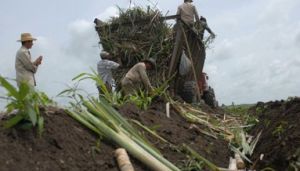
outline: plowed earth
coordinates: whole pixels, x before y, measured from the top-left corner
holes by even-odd
[[[0,129],[0,171],[17,170],[29,171],[36,170],[83,170],[116,171],[118,170],[117,164],[113,156],[113,152],[118,146],[106,141],[100,140],[98,136],[85,128],[70,117],[61,109],[51,107],[41,110],[45,120],[45,125],[44,132],[41,137],[38,137],[35,130],[24,130],[17,128],[6,130]],[[143,124],[148,127],[157,127],[156,132],[161,136],[171,143],[175,145],[187,144],[204,157],[221,167],[228,166],[229,151],[227,146],[227,142],[217,139],[212,138],[189,129],[190,124],[187,122],[173,110],[171,110],[170,118],[167,118],[165,112],[165,103],[161,102],[154,102],[147,111],[142,111],[132,104],[128,104],[118,109],[123,116],[140,121]],[[145,136],[158,148],[165,157],[177,166],[182,166],[187,160],[186,155],[169,146],[161,142],[156,138],[144,132]],[[131,156],[132,163],[136,171],[144,171],[149,169]],[[5,118],[1,118],[0,124],[4,122]]]
[[[256,135],[258,132],[262,130],[262,134],[260,139],[257,145],[252,158],[253,161],[256,161],[256,169],[260,170],[267,167],[270,167],[278,171],[293,170],[298,167],[300,170],[300,98],[296,98],[286,101],[279,101],[264,103],[259,103],[252,109],[252,113],[258,115],[260,123],[255,126],[252,131],[252,135]],[[263,153],[264,158],[260,161],[259,158]],[[296,162],[298,162],[298,166],[296,166]]]

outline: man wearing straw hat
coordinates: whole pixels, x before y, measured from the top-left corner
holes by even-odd
[[[21,82],[27,83],[28,84],[33,87],[36,86],[36,81],[34,75],[37,71],[39,65],[41,64],[42,60],[42,56],[39,56],[36,60],[32,62],[31,57],[31,55],[29,49],[31,49],[33,45],[33,41],[37,40],[36,39],[35,37],[34,39],[30,33],[23,33],[21,34],[21,38],[22,39],[18,40],[22,44],[21,48],[17,51],[16,56],[15,64],[17,85],[20,86]]]
[[[155,68],[156,64],[154,59],[153,58],[149,58],[142,61],[133,66],[126,74],[124,78],[121,81],[122,90],[125,95],[129,95],[140,89],[144,88],[146,91],[151,92],[153,91],[153,87],[152,87],[149,79],[147,75],[146,70],[151,70]]]

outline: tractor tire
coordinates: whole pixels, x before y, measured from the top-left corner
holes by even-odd
[[[209,88],[208,90],[204,92],[203,97],[203,99],[207,105],[211,106],[212,108],[216,108],[218,106],[218,102],[216,101],[215,92],[214,94],[214,89],[210,87]]]
[[[190,103],[195,103],[197,99],[196,92],[196,82],[194,81],[188,81],[184,83],[183,88],[181,91],[181,97],[185,102]]]

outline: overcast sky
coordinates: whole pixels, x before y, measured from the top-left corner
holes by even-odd
[[[216,0],[195,0],[194,4],[198,10],[199,14],[205,16],[211,29],[216,33],[217,37],[211,48],[207,52],[205,71],[210,75],[210,83],[215,89],[217,98],[220,104],[243,103],[254,103],[258,101],[264,101],[285,99],[290,96],[300,96],[300,56],[300,0],[228,0],[224,1]],[[50,1],[36,0],[21,1],[17,0],[1,0],[0,13],[0,74],[6,77],[15,78],[14,62],[16,52],[21,44],[15,41],[20,38],[20,33],[29,32],[38,39],[31,50],[32,57],[35,58],[40,55],[44,55],[44,60],[36,75],[38,89],[53,97],[65,88],[77,74],[90,71],[90,67],[95,68],[99,57],[98,35],[95,30],[93,21],[95,17],[105,20],[118,14],[117,6],[124,8],[129,8],[130,0],[111,0],[107,1],[101,0],[54,0]],[[177,6],[181,4],[182,0],[164,0],[158,1],[152,0],[163,13],[171,15],[176,13]],[[95,93],[96,89],[93,83],[85,83],[84,87],[88,92]],[[144,6],[150,4],[148,0],[133,0],[134,4]]]

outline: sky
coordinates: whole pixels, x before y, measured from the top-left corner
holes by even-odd
[[[299,77],[300,71],[300,0],[294,0],[229,0],[225,1],[215,0],[194,0],[193,4],[196,6],[199,14],[207,18],[208,24],[217,36],[207,53],[204,70],[210,77],[209,83],[214,88],[219,104],[240,104],[285,99],[292,96],[300,96],[300,81]],[[43,62],[36,75],[38,90],[43,91],[56,100],[61,101],[56,95],[72,84],[72,78],[83,72],[91,72],[91,68],[96,69],[96,64],[100,59],[99,54],[102,48],[98,45],[99,39],[94,27],[93,21],[96,17],[104,21],[118,14],[118,7],[126,9],[132,6],[144,6],[148,5],[155,6],[165,14],[172,15],[176,13],[177,7],[184,1],[178,0],[151,0],[108,0],[66,0],[62,1],[56,0],[49,1],[41,0],[29,0],[25,1],[13,0],[2,0],[0,8],[0,74],[5,77],[15,78],[14,64],[16,51],[21,47],[18,41],[22,32],[29,32],[38,39],[31,50],[32,58],[43,55]],[[88,92],[94,95],[97,91],[93,82],[86,82],[81,86]],[[0,88],[0,94],[5,93]]]

